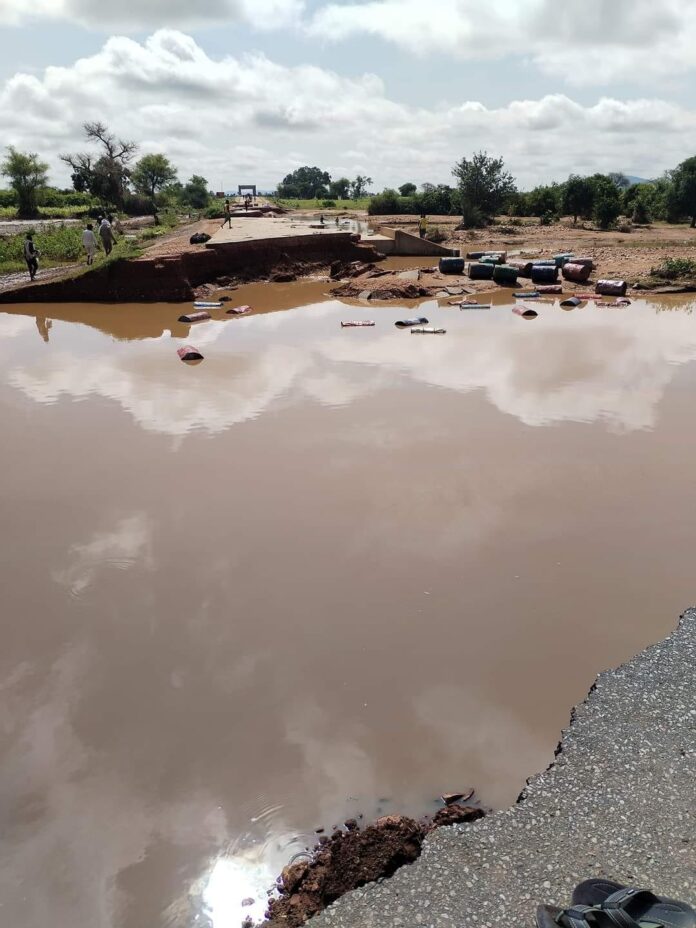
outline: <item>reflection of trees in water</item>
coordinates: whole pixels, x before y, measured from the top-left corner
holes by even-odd
[[[673,312],[690,315],[694,313],[694,308],[696,305],[696,301],[685,304],[654,304],[656,314],[659,314],[669,312]]]

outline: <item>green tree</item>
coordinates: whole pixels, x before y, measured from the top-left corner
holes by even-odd
[[[599,229],[608,229],[616,220],[621,213],[622,205],[621,193],[619,187],[606,175],[597,174],[588,179],[593,187],[593,218]]]
[[[334,199],[341,200],[345,200],[349,198],[350,190],[350,179],[343,177],[333,181],[329,185],[329,196]]]
[[[40,160],[38,155],[34,153],[24,153],[11,146],[7,150],[7,155],[0,165],[0,173],[9,178],[9,182],[16,195],[18,207],[18,217],[24,219],[35,218],[38,214],[38,194],[46,186],[47,180],[48,165]]]
[[[672,211],[691,219],[691,228],[696,228],[696,156],[684,160],[671,174],[672,187],[671,196],[671,203]]]
[[[209,204],[209,198],[208,181],[204,177],[197,175],[193,175],[183,189],[182,198],[183,202],[195,209],[203,209]]]
[[[131,180],[136,191],[142,195],[148,197],[152,205],[153,216],[157,222],[157,196],[167,185],[175,182],[177,177],[176,170],[167,157],[162,154],[149,154],[142,157],[133,170]]]
[[[558,184],[553,184],[549,186],[545,185],[540,185],[534,188],[527,194],[526,203],[529,215],[541,217],[549,213],[556,214],[560,208],[561,194],[560,188]]]
[[[471,160],[464,158],[455,165],[452,172],[457,179],[464,227],[470,228],[490,222],[504,205],[506,200],[517,191],[513,176],[505,168],[503,159],[490,157],[485,151],[473,154]]]
[[[365,196],[367,189],[373,182],[372,178],[366,176],[358,175],[350,186],[352,198],[357,200]]]
[[[99,146],[101,154],[98,158],[89,152],[60,155],[60,159],[71,168],[74,188],[79,192],[89,192],[107,206],[112,204],[122,210],[131,171],[129,166],[137,150],[135,142],[118,139],[102,122],[87,122],[83,127],[86,140]]]
[[[576,224],[579,216],[587,217],[591,214],[593,206],[594,190],[588,179],[577,175],[570,175],[568,179],[563,186],[561,200],[561,208],[564,215],[572,215],[574,224]]]
[[[417,191],[417,186],[413,183],[409,182],[402,185],[398,188],[399,194],[404,197],[413,196]]]
[[[277,193],[279,197],[291,199],[309,199],[326,197],[328,193],[328,186],[331,181],[329,173],[316,167],[303,166],[288,174],[278,186]]]

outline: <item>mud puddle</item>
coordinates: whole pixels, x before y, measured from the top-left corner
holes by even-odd
[[[0,887],[5,921],[31,928],[190,926],[222,928],[264,915],[267,889],[292,858],[347,818],[436,812],[438,794],[471,785],[491,807],[513,802],[527,776],[548,765],[571,706],[585,695],[597,671],[615,665],[671,630],[672,617],[693,601],[694,391],[696,384],[696,320],[683,300],[567,313],[546,305],[531,324],[502,306],[478,315],[428,301],[417,308],[448,335],[422,338],[394,328],[406,307],[345,305],[328,297],[328,283],[243,287],[229,295],[256,308],[252,315],[229,320],[222,311],[198,328],[179,324],[181,306],[28,306],[0,315],[0,421],[2,425],[3,612],[2,695]],[[200,348],[206,361],[191,368],[177,360],[176,349],[189,342]],[[376,327],[340,330],[345,319],[372,319]]]

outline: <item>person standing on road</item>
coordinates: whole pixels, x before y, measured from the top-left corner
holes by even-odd
[[[229,199],[226,199],[224,206],[224,216],[223,229],[226,225],[231,229],[231,208]]]
[[[82,235],[82,241],[86,254],[88,266],[92,265],[98,245],[97,239],[93,230],[93,225],[88,223]]]
[[[101,223],[99,228],[99,232],[106,256],[109,256],[113,249],[114,239],[113,233],[108,219],[104,218]]]
[[[423,212],[420,217],[419,226],[419,234],[421,239],[425,239],[427,232],[427,221],[426,216]]]
[[[38,260],[40,253],[36,248],[33,241],[33,233],[28,232],[25,239],[24,246],[24,256],[30,276],[30,280],[33,281],[38,271]]]

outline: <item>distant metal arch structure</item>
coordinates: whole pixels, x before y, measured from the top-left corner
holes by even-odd
[[[250,191],[253,198],[256,199],[257,197],[257,185],[238,185],[238,196],[243,196],[243,191]]]

